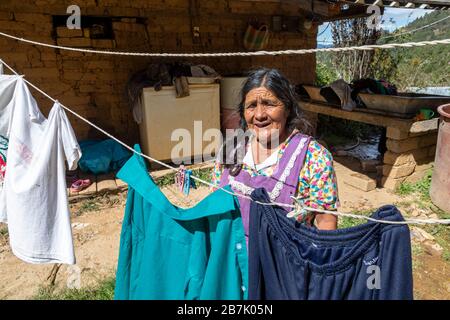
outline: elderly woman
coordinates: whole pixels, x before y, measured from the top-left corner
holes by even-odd
[[[253,134],[245,146],[245,154],[242,163],[226,164],[220,161],[216,162],[213,173],[213,183],[217,186],[224,186],[229,184],[236,193],[250,194],[254,188],[264,187],[273,202],[293,204],[292,196],[298,198],[304,205],[314,208],[330,210],[335,210],[338,205],[337,183],[332,163],[332,157],[329,151],[309,136],[305,134],[308,129],[308,123],[302,116],[301,111],[298,107],[294,92],[288,80],[278,70],[262,68],[251,73],[242,88],[239,110],[241,118],[241,125],[244,130],[252,130]],[[332,230],[337,228],[337,219],[334,215],[326,214],[316,214],[311,211],[308,215],[301,217],[301,221],[321,229]],[[248,226],[250,207],[250,200],[238,196],[245,232],[248,241]]]

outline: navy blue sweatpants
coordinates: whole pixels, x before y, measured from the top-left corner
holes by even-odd
[[[286,217],[286,211],[282,208],[258,204],[252,201],[251,205],[249,231],[249,299],[255,300],[266,299],[357,299],[372,300],[395,299],[413,299],[412,261],[409,229],[407,225],[396,225],[371,222],[349,228],[328,231],[306,226]],[[372,218],[394,221],[404,221],[402,216],[395,206],[383,206],[372,214]],[[256,189],[251,196],[255,201],[270,202],[266,189]]]

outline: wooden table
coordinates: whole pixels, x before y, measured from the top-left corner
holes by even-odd
[[[416,121],[412,119],[403,119],[390,116],[371,113],[363,110],[366,110],[362,108],[352,111],[348,111],[325,104],[301,101],[299,103],[300,108],[306,111],[359,122],[361,122],[373,125],[385,127],[393,127],[405,132],[414,133],[426,132],[432,130],[437,130],[438,126],[438,118],[421,121]]]

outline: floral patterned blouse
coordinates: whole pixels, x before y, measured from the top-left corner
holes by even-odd
[[[336,210],[339,204],[336,175],[332,163],[333,161],[331,153],[324,147],[316,141],[312,139],[309,144],[305,159],[305,162],[300,172],[298,180],[297,197],[306,206],[319,209],[330,210]],[[270,176],[274,170],[275,166],[262,169],[257,171],[243,163],[242,170],[246,171],[252,176],[259,175]],[[219,186],[222,173],[222,165],[216,161],[213,169],[212,182],[214,185]],[[279,161],[290,141],[293,135],[291,135],[280,147],[278,153],[278,161]]]

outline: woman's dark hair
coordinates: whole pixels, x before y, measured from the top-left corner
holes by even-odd
[[[289,133],[296,129],[305,134],[311,134],[311,125],[307,119],[303,116],[303,112],[298,106],[297,99],[294,88],[283,74],[276,69],[260,68],[249,73],[248,77],[243,86],[240,95],[240,102],[238,108],[240,116],[240,125],[243,130],[247,130],[247,124],[244,116],[246,95],[252,90],[260,87],[264,87],[272,92],[284,105],[288,112],[286,127]],[[226,165],[226,167],[230,168],[230,174],[236,176],[242,167],[242,164],[234,164],[230,165]]]
[[[248,128],[244,118],[245,104],[245,100],[248,93],[255,88],[263,87],[271,91],[284,105],[288,112],[288,117],[286,123],[286,127],[289,132],[292,132],[295,128],[306,134],[310,134],[311,127],[310,123],[305,119],[300,108],[298,106],[297,99],[294,88],[280,71],[276,69],[261,68],[249,73],[248,77],[243,86],[240,95],[239,112],[241,120],[241,128],[245,130]]]

